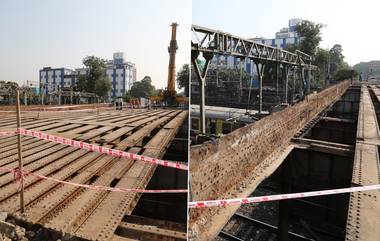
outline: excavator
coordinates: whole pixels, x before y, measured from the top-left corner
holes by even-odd
[[[173,22],[171,25],[172,30],[171,35],[171,39],[170,44],[168,48],[169,56],[169,62],[168,73],[167,88],[156,95],[149,98],[152,102],[163,104],[170,106],[175,106],[188,103],[188,98],[178,95],[175,90],[176,68],[175,64],[176,52],[178,48],[176,37],[177,28],[178,24]]]

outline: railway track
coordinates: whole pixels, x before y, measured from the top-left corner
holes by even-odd
[[[279,205],[277,202],[269,202],[267,203],[261,203],[246,205],[239,208],[237,212],[235,212],[229,221],[219,233],[215,240],[216,241],[247,241],[245,240],[254,241],[264,241],[270,240],[274,241],[278,240],[278,229],[277,224]],[[296,233],[290,230],[288,233],[289,240],[300,241],[310,241],[315,239],[310,238],[305,235]],[[264,187],[260,187],[253,192],[253,196],[269,195],[274,193],[269,188],[270,184]],[[303,201],[302,199],[297,201]]]
[[[42,180],[32,176],[25,176],[25,212],[21,214],[19,204],[18,183],[13,181],[13,175],[9,173],[0,173],[0,209],[29,224],[39,224],[58,233],[86,240],[132,240],[136,233],[148,234],[152,239],[177,240],[186,239],[186,230],[180,225],[176,225],[156,227],[155,223],[161,220],[146,220],[140,217],[139,222],[131,222],[125,221],[132,213],[141,195],[137,193],[119,193],[85,189],[70,185],[66,185],[47,180]],[[61,113],[48,117],[37,118],[26,115],[22,120],[22,127],[90,143],[95,143],[102,146],[158,158],[162,158],[166,151],[184,123],[188,115],[187,111],[171,110],[154,110],[150,111],[123,112],[109,111],[98,114],[94,113],[90,115],[77,113],[74,117]],[[118,158],[63,145],[39,140],[29,137],[22,137],[24,169],[42,175],[76,183],[100,185],[113,187],[134,188],[145,189],[157,166],[150,163]],[[11,136],[0,139],[0,167],[16,168],[18,164],[16,136]],[[14,117],[7,116],[0,119],[0,130],[14,130],[16,126]],[[125,231],[117,234],[116,229],[121,229]],[[149,227],[157,228],[147,228],[145,222],[151,223]]]
[[[253,218],[245,215],[241,213],[235,213],[232,218],[238,223],[239,227],[234,227],[241,232],[243,228],[245,233],[244,235],[246,238],[244,239],[239,237],[235,234],[231,234],[230,232],[222,230],[219,234],[219,236],[228,240],[244,241],[245,240],[271,240],[275,241],[277,238],[276,232],[278,231],[276,226],[269,224]],[[315,240],[289,231],[289,236],[290,240],[310,241]],[[251,227],[247,229],[242,227],[245,227],[249,225]]]

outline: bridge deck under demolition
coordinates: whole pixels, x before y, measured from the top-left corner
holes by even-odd
[[[380,168],[379,155],[380,137],[379,126],[380,106],[380,90],[378,86],[371,85],[367,86],[362,86],[357,130],[357,134],[355,156],[352,180],[352,184],[361,186],[366,185],[371,185],[380,184]],[[348,214],[346,229],[346,241],[358,240],[375,241],[379,239],[380,235],[380,190],[372,191],[351,193]]]
[[[193,182],[192,189],[193,200],[206,200],[271,194],[329,189],[361,185],[379,184],[379,160],[378,156],[379,130],[377,117],[380,112],[380,90],[375,86],[359,86],[346,89],[341,93],[337,90],[318,94],[320,98],[329,96],[330,100],[323,103],[315,104],[310,98],[292,108],[296,110],[290,114],[297,114],[297,109],[307,117],[304,119],[300,118],[301,126],[291,126],[288,122],[297,119],[288,114],[274,113],[271,119],[266,118],[267,122],[259,122],[231,133],[214,143],[209,143],[191,148],[192,160],[190,168]],[[380,191],[369,191],[349,194],[303,199],[292,201],[292,208],[289,212],[293,219],[292,230],[288,234],[291,240],[314,240],[318,235],[321,240],[375,240],[379,237]],[[212,239],[219,234],[218,240],[272,240],[279,234],[280,222],[285,220],[279,209],[280,202],[245,205],[238,207],[209,208],[190,211],[190,231],[189,235],[192,240]],[[288,180],[284,180],[282,175],[284,164],[290,162],[292,166]],[[280,190],[283,182],[290,182],[291,190]],[[301,217],[301,229],[294,223],[295,217]],[[277,132],[283,139],[275,139],[270,132]],[[199,175],[205,176],[199,183],[194,181]],[[285,142],[291,132],[293,142]],[[314,104],[316,115],[309,113]],[[201,173],[204,168],[211,174]],[[221,171],[227,179],[218,175]],[[267,221],[259,220],[260,215]],[[253,163],[250,168],[248,159]],[[278,125],[271,123],[275,119]],[[262,149],[271,151],[266,153]],[[218,187],[225,187],[224,191]],[[251,150],[248,145],[254,146]]]
[[[19,184],[13,181],[13,173],[1,173],[0,180],[0,210],[6,211],[27,224],[36,224],[60,233],[69,234],[80,238],[92,240],[133,240],[140,236],[154,240],[158,237],[164,237],[168,240],[186,239],[186,231],[182,226],[175,223],[140,217],[132,215],[139,201],[141,194],[131,192],[124,193],[90,190],[70,185],[64,185],[52,181],[39,179],[33,176],[25,176],[25,212],[21,215],[20,211],[18,190]],[[94,112],[90,115],[81,113],[73,113],[76,117],[70,117],[70,113],[40,114],[46,117],[35,118],[37,113],[27,113],[22,120],[22,128],[36,130],[64,137],[96,144],[116,149],[158,158],[163,158],[169,147],[185,123],[188,112],[176,110],[153,110],[151,111],[109,111],[98,115]],[[145,189],[155,172],[156,165],[139,161],[118,158],[46,141],[38,140],[31,137],[22,137],[24,166],[25,170],[62,180],[78,183],[117,187]],[[0,138],[0,167],[16,168],[18,164],[17,147],[17,140],[15,136]],[[8,116],[0,119],[0,130],[15,130],[16,126],[15,118]],[[169,189],[186,188],[186,179],[182,185],[178,183],[178,171],[174,169],[166,171],[174,177],[165,177],[175,183]],[[182,207],[185,213],[186,203],[186,195],[184,194]]]

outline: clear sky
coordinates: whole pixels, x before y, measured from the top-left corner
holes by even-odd
[[[173,21],[179,24],[177,35],[179,49],[177,53],[177,71],[184,64],[189,62],[190,52],[191,0],[87,0],[0,0],[0,80],[16,80],[22,83],[27,80],[39,81],[39,69],[45,66],[76,68],[82,66],[82,59],[89,54],[108,59],[112,59],[113,52],[125,52],[128,61],[136,63],[137,71],[137,79],[141,80],[145,75],[150,75],[157,88],[166,86],[169,57],[168,52],[171,31],[170,25]]]
[[[263,0],[237,0],[233,1],[227,0],[193,0],[193,23],[202,26],[224,31],[236,35],[247,38],[251,37],[262,36],[266,38],[274,38],[275,32],[279,31],[282,27],[287,27],[289,18],[301,18],[325,24],[326,26],[322,31],[323,42],[321,44],[322,47],[331,47],[335,44],[341,44],[343,48],[343,53],[346,57],[346,60],[351,66],[361,61],[380,60],[380,0]]]

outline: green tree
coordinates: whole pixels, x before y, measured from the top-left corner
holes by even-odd
[[[330,49],[329,53],[330,57],[330,71],[331,73],[335,73],[340,69],[347,67],[344,62],[344,58],[342,46],[340,44],[336,44]]]
[[[0,93],[7,99],[2,102],[6,103],[11,104],[11,103],[14,98],[14,97],[11,96],[15,96],[16,91],[19,87],[18,83],[16,82],[11,81],[7,81],[1,80],[0,83]]]
[[[15,91],[19,88],[19,86],[17,82],[9,81],[0,80],[0,89],[6,90],[13,93],[14,95]]]
[[[248,87],[249,85],[249,81],[251,77],[243,68],[241,72],[240,71],[240,67],[234,67],[232,68],[228,66],[217,66],[213,67],[209,67],[208,73],[206,77],[206,83],[209,85],[216,85],[220,87],[224,87],[228,89],[236,87],[239,87],[240,78],[241,76],[242,82],[242,87]]]
[[[318,46],[322,39],[321,36],[321,30],[325,25],[307,20],[302,20],[296,27],[296,31],[298,34],[300,38],[299,42],[295,47],[299,50],[303,52],[312,56],[314,56],[316,52]]]
[[[152,85],[152,81],[150,76],[146,76],[140,81],[138,81],[134,82],[131,88],[130,93],[131,96],[137,98],[141,97],[146,98],[151,97],[149,96],[154,96],[156,93],[155,87]]]
[[[124,97],[125,102],[128,102],[133,98],[131,94],[130,95],[130,91],[127,91],[124,96],[123,99]]]
[[[184,64],[180,70],[177,74],[177,79],[176,79],[178,87],[181,89],[184,88],[184,92],[186,96],[189,96],[189,64]]]
[[[88,56],[83,59],[83,64],[88,70],[86,74],[78,76],[78,81],[77,86],[78,90],[87,92],[94,93],[101,97],[106,97],[111,89],[112,84],[111,81],[106,74],[106,60],[93,56]]]
[[[315,64],[318,68],[318,70],[316,74],[316,80],[312,87],[319,88],[323,86],[324,84],[324,82],[327,77],[327,73],[329,58],[329,51],[328,49],[320,48],[318,46],[314,60],[314,66]]]
[[[335,81],[350,80],[350,79],[355,77],[358,76],[358,72],[355,70],[348,67],[347,68],[343,68],[338,70],[337,71],[334,75],[333,78]]]

